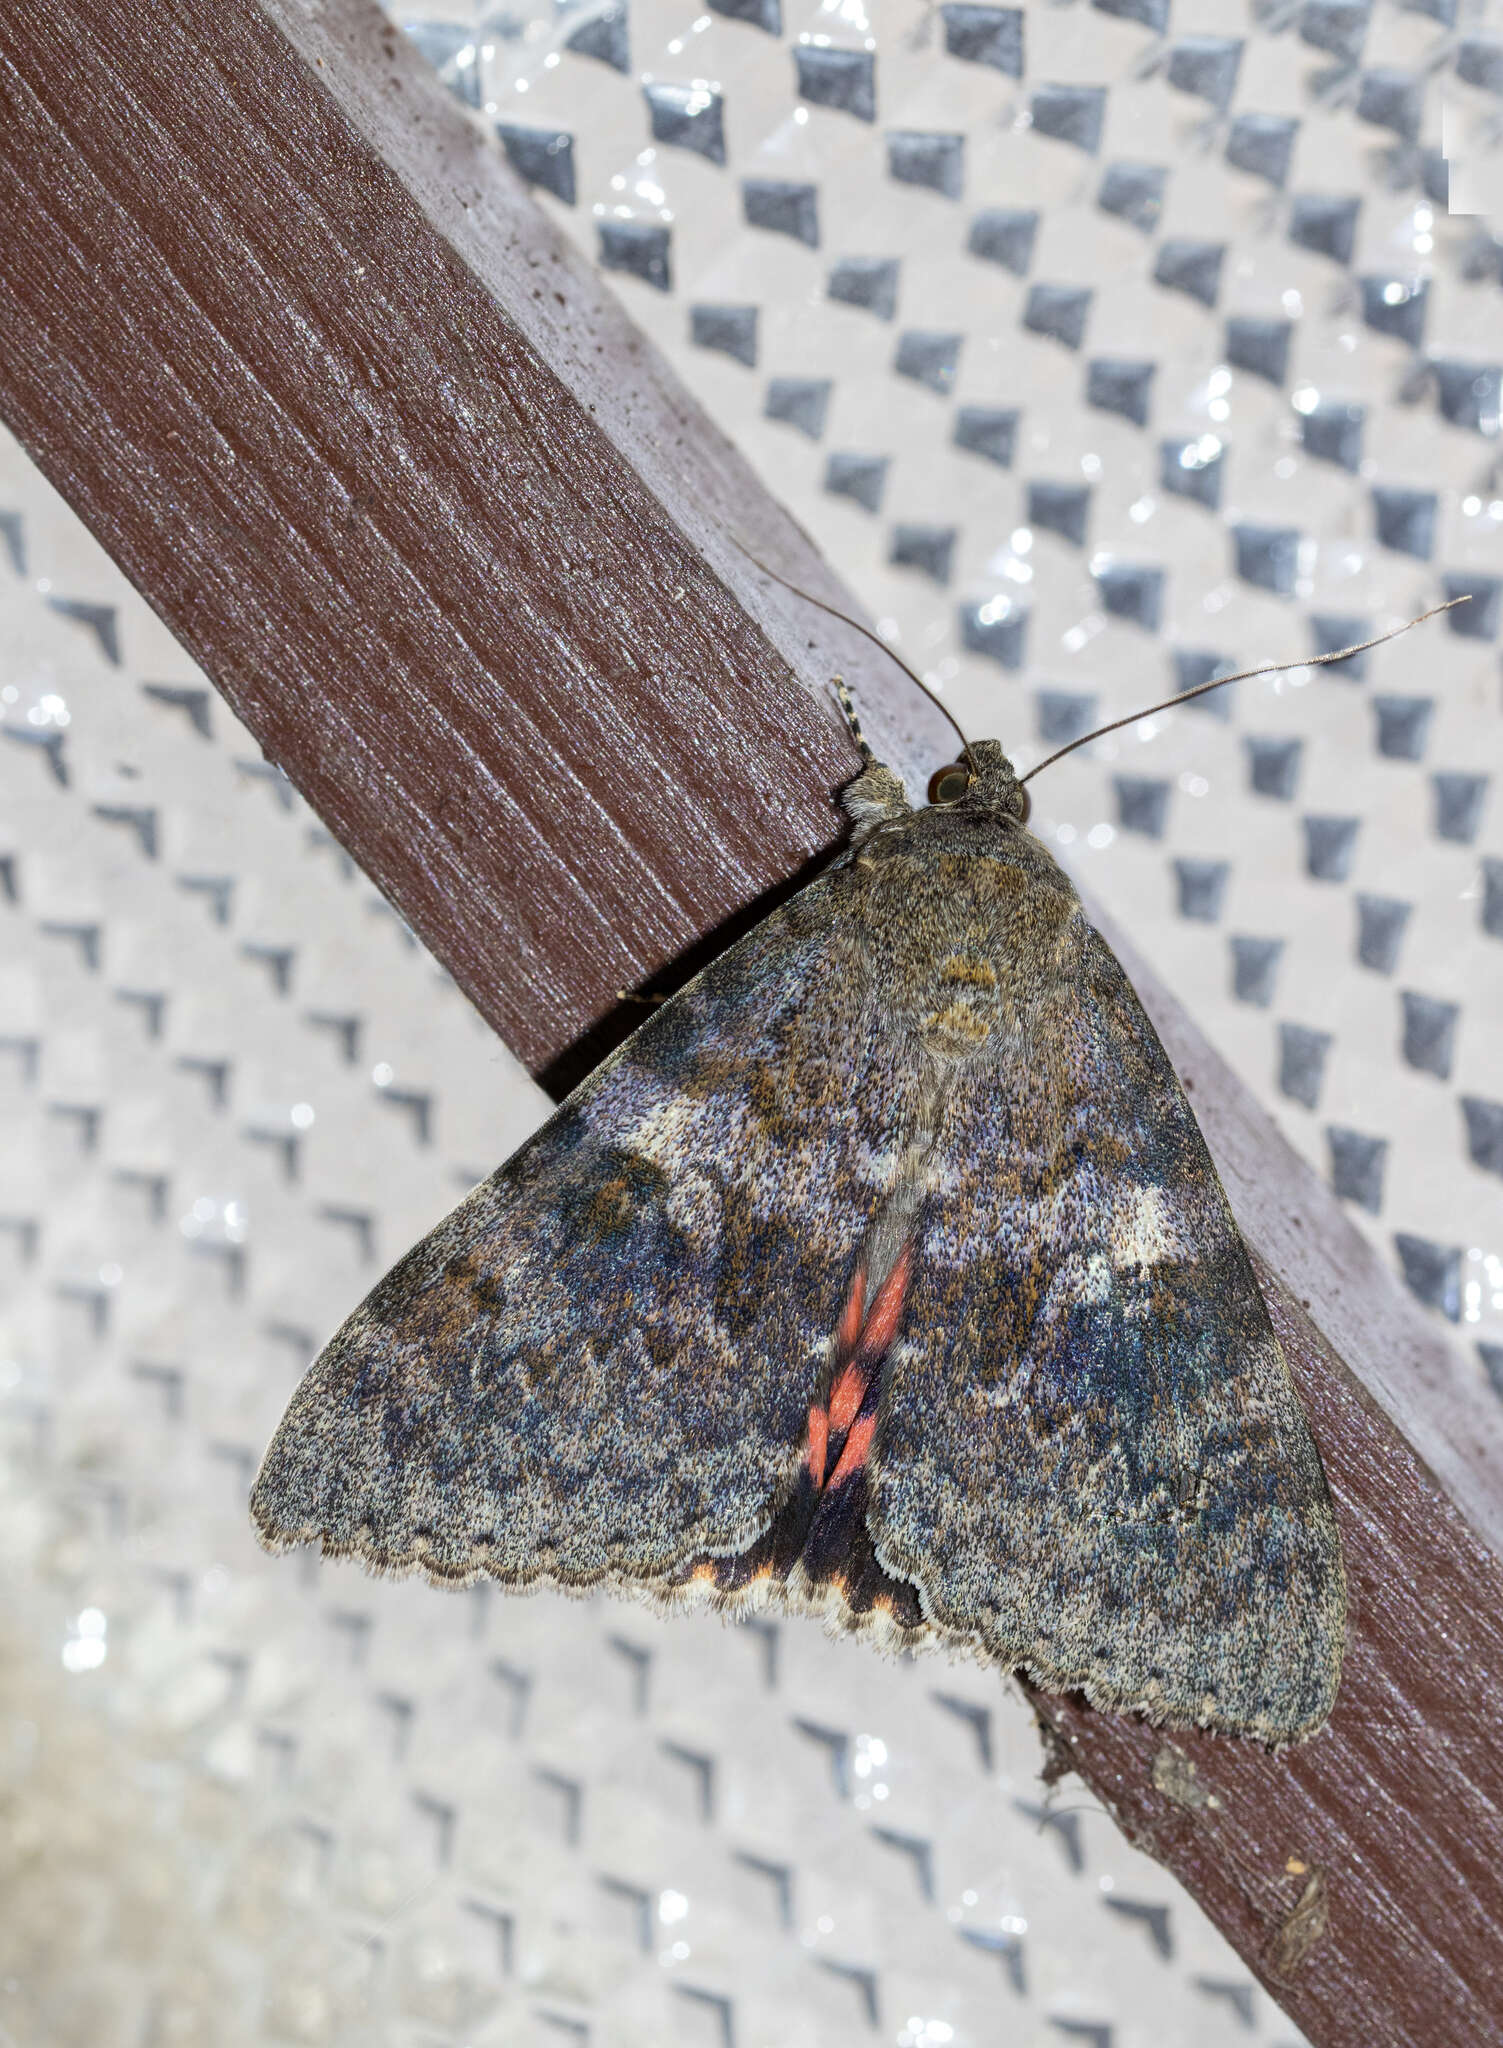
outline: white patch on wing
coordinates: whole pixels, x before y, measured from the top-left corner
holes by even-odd
[[[1078,1298],[1094,1305],[1106,1302],[1111,1296],[1113,1284],[1113,1270],[1110,1260],[1101,1252],[1094,1252],[1089,1257],[1081,1280]]]
[[[703,1115],[702,1104],[686,1094],[671,1093],[638,1119],[634,1126],[621,1132],[617,1141],[625,1150],[654,1164],[677,1159],[689,1148],[695,1125]]]
[[[1124,1189],[1113,1204],[1108,1240],[1114,1262],[1118,1265],[1152,1266],[1181,1256],[1183,1247],[1170,1210],[1160,1190],[1151,1186]]]

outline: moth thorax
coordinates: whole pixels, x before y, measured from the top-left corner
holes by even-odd
[[[996,967],[983,955],[970,951],[951,953],[938,966],[928,986],[917,1018],[924,1049],[939,1060],[962,1060],[979,1052],[988,1042],[1002,1017]]]
[[[867,1299],[875,1297],[897,1263],[900,1254],[913,1235],[926,1188],[925,1170],[931,1146],[924,1139],[907,1146],[899,1163],[892,1191],[872,1221],[862,1246],[861,1264],[865,1277]]]

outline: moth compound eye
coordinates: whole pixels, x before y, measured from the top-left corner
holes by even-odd
[[[971,778],[969,771],[958,762],[936,772],[931,778],[928,788],[928,799],[931,804],[944,804],[956,802],[962,797],[970,786]]]
[[[1019,785],[1016,791],[1016,799],[1014,814],[1020,824],[1027,824],[1031,814],[1031,797],[1026,787]]]

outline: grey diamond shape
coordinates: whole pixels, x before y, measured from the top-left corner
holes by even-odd
[[[1014,457],[1020,414],[1016,408],[994,408],[963,406],[957,410],[952,438],[955,446],[980,456],[1000,466],[1010,467]]]
[[[670,231],[667,227],[641,222],[600,222],[598,226],[601,265],[607,269],[630,273],[655,288],[666,292],[671,289]]]
[[[1279,1027],[1280,1056],[1277,1083],[1281,1093],[1310,1110],[1317,1108],[1322,1085],[1326,1060],[1332,1041],[1331,1034],[1292,1023],[1281,1023]]]
[[[723,95],[699,84],[656,82],[643,86],[653,139],[666,146],[684,148],[722,166],[726,160],[723,119]]]
[[[623,73],[629,72],[628,10],[624,0],[610,0],[598,13],[575,29],[566,39],[566,48],[573,53],[593,58]]]
[[[1372,620],[1354,615],[1312,615],[1309,621],[1314,651],[1317,656],[1333,654],[1344,648],[1357,646],[1372,637]],[[1365,681],[1369,653],[1363,651],[1325,665],[1323,674],[1354,682]]]
[[[838,260],[831,268],[827,280],[827,294],[833,300],[860,307],[885,320],[891,320],[895,315],[900,267],[898,260],[872,257],[849,257]]]
[[[508,123],[497,123],[496,132],[514,169],[530,184],[550,191],[565,204],[575,205],[576,189],[573,138],[567,131]]]
[[[1426,1305],[1435,1308],[1453,1322],[1459,1321],[1461,1308],[1460,1293],[1461,1250],[1406,1233],[1395,1233],[1394,1241],[1404,1278],[1411,1291]]]
[[[1054,532],[1078,546],[1084,544],[1092,494],[1089,486],[1049,481],[1033,481],[1028,485],[1026,518],[1029,525]]]
[[[964,186],[965,140],[964,134],[917,131],[889,131],[887,139],[888,176],[895,181],[927,188],[953,199],[961,198]]]
[[[1355,246],[1356,226],[1362,203],[1359,197],[1304,193],[1294,195],[1291,201],[1289,239],[1296,245],[1326,256],[1343,265],[1350,261]]]
[[[1364,322],[1369,328],[1417,347],[1423,338],[1428,303],[1429,285],[1426,279],[1371,275],[1359,279]]]
[[[919,523],[900,523],[893,527],[888,559],[891,565],[915,568],[942,586],[950,581],[958,529]]]
[[[848,497],[872,514],[880,512],[890,460],[886,457],[845,452],[829,454],[823,486],[829,494]]]
[[[1105,88],[1081,85],[1053,84],[1039,87],[1031,94],[1030,106],[1033,131],[1038,134],[1065,142],[1094,155],[1099,148],[1107,97]]]
[[[1491,640],[1497,638],[1503,619],[1503,577],[1492,577],[1473,572],[1447,573],[1441,580],[1447,601],[1463,596],[1470,600],[1447,614],[1450,631],[1461,637]]]
[[[1331,1181],[1336,1193],[1375,1215],[1381,1212],[1388,1141],[1339,1126],[1329,1126],[1326,1133],[1331,1163]]]
[[[823,433],[833,386],[831,380],[780,377],[769,380],[763,412],[767,418],[789,424],[811,439],[819,439]]]
[[[1442,840],[1469,845],[1474,843],[1480,829],[1490,781],[1488,775],[1456,772],[1439,772],[1432,776],[1435,836]]]
[[[1281,938],[1238,935],[1229,939],[1233,970],[1233,994],[1237,1000],[1257,1007],[1270,1008],[1274,998],[1277,968],[1286,944]]]
[[[1094,408],[1119,414],[1139,426],[1147,425],[1152,387],[1157,365],[1152,361],[1109,358],[1096,358],[1087,365],[1086,402]]]
[[[1197,689],[1219,677],[1229,677],[1236,673],[1236,663],[1221,654],[1205,649],[1174,649],[1173,658],[1176,691],[1181,694]],[[1237,690],[1235,683],[1223,688],[1207,692],[1190,700],[1186,708],[1213,716],[1224,722],[1230,719]]]
[[[1160,448],[1160,486],[1169,493],[1190,499],[1212,510],[1219,510],[1226,450],[1216,443],[1214,453],[1207,453],[1203,438],[1189,441],[1164,441]]]
[[[1301,821],[1305,843],[1305,871],[1312,879],[1324,881],[1348,880],[1361,824],[1361,819],[1311,814]]]
[[[1116,775],[1113,780],[1120,829],[1156,839],[1163,838],[1171,787],[1168,781],[1156,778]]]
[[[1223,245],[1187,239],[1169,239],[1160,246],[1154,268],[1154,281],[1167,288],[1181,291],[1209,307],[1216,304],[1225,249]]]
[[[1298,530],[1241,523],[1232,528],[1236,574],[1241,580],[1284,596],[1293,595],[1296,586],[1301,536]]]
[[[1114,616],[1130,619],[1147,630],[1156,632],[1161,624],[1165,576],[1164,570],[1155,566],[1108,563],[1096,568],[1093,573],[1104,608]]]
[[[1097,196],[1097,203],[1101,210],[1124,219],[1145,233],[1152,233],[1157,227],[1162,208],[1167,172],[1163,166],[1140,163],[1119,162],[1109,165],[1103,173]]]
[[[1229,105],[1235,89],[1243,47],[1241,40],[1210,35],[1191,35],[1179,39],[1171,50],[1168,68],[1169,83],[1177,89],[1208,101],[1221,112]]]
[[[1029,611],[1004,598],[960,607],[958,617],[963,645],[967,651],[985,656],[1009,671],[1022,667],[1025,657]]]
[[[1387,974],[1394,971],[1412,907],[1408,902],[1360,893],[1355,899],[1358,921],[1357,958],[1364,967]]]
[[[1461,1103],[1466,1126],[1468,1153],[1473,1164],[1486,1171],[1503,1176],[1503,1104],[1471,1096],[1462,1096]]]
[[[1228,163],[1281,188],[1286,181],[1299,126],[1299,120],[1289,116],[1246,113],[1236,117],[1229,131],[1225,154]]]
[[[1289,352],[1293,328],[1291,321],[1241,316],[1228,318],[1226,326],[1226,356],[1231,365],[1259,376],[1276,385],[1282,385],[1287,377]]]
[[[749,225],[793,237],[813,248],[819,245],[818,192],[814,184],[772,179],[744,179],[742,185],[744,216]]]
[[[1305,0],[1300,15],[1300,36],[1306,44],[1335,56],[1347,64],[1355,64],[1360,57],[1366,36],[1370,13],[1370,0]]]
[[[1435,493],[1400,487],[1374,487],[1372,493],[1377,537],[1381,546],[1424,560],[1430,559],[1434,549],[1439,501]]]
[[[1295,794],[1304,742],[1298,738],[1286,739],[1248,735],[1243,742],[1248,759],[1250,789],[1255,793],[1284,801],[1291,801]]]
[[[1503,366],[1451,359],[1431,358],[1429,368],[1437,383],[1438,405],[1443,417],[1450,423],[1491,437],[1498,433],[1503,409]]]
[[[873,122],[876,117],[875,60],[873,53],[801,44],[794,49],[798,96],[811,103],[845,112],[862,121]]]
[[[963,61],[986,65],[1016,79],[1024,74],[1024,18],[1023,9],[967,4],[959,0],[947,0],[940,10],[944,25],[946,53]]]
[[[1181,917],[1191,921],[1216,922],[1220,917],[1232,865],[1226,861],[1180,857],[1173,862],[1178,897],[1178,910]]]
[[[1378,754],[1387,758],[1416,761],[1423,757],[1434,708],[1434,700],[1429,698],[1378,696],[1371,700],[1376,722],[1375,747]]]
[[[911,329],[899,336],[894,358],[895,373],[923,384],[942,395],[948,395],[954,386],[964,336],[960,333],[945,333]]]
[[[970,227],[967,243],[969,253],[982,259],[999,264],[1018,275],[1026,274],[1032,259],[1039,217],[1035,210],[991,209],[975,215]]]
[[[1023,325],[1030,331],[1049,337],[1072,349],[1080,348],[1093,295],[1090,288],[1037,283],[1030,288],[1023,316]]]
[[[728,354],[748,367],[756,366],[758,351],[758,308],[752,304],[739,306],[702,304],[690,308],[691,340],[694,345]]]
[[[1456,1031],[1460,1013],[1458,1004],[1413,991],[1401,991],[1402,1014],[1402,1056],[1407,1064],[1419,1071],[1427,1072],[1442,1080],[1450,1079],[1454,1056]]]
[[[1361,463],[1366,410],[1363,406],[1332,400],[1320,400],[1303,412],[1300,420],[1302,445],[1309,455],[1356,473]]]

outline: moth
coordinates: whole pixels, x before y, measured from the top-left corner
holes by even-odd
[[[614,1589],[736,1612],[779,1604],[891,1647],[945,1646],[1112,1710],[1284,1744],[1311,1735],[1331,1713],[1341,1670],[1346,1595],[1341,1550],[1323,1469],[1226,1197],[1181,1085],[1125,974],[1029,821],[1028,795],[998,741],[974,742],[918,809],[860,738],[866,764],[842,796],[848,839],[826,870],[658,1009],[527,1142],[387,1275],[332,1339],[295,1393],[254,1484],[251,1513],[268,1548],[301,1544],[438,1582]]]

